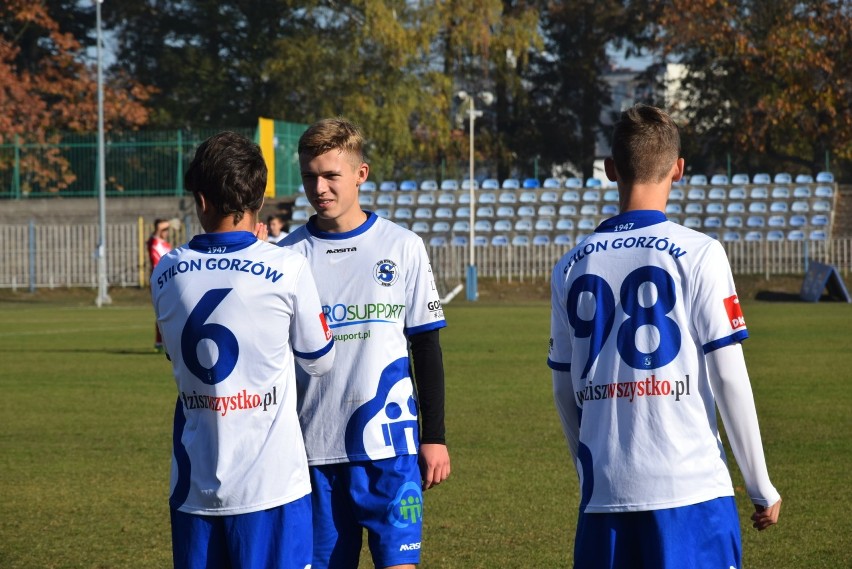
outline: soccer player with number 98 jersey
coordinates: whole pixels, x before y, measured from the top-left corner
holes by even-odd
[[[152,300],[178,389],[174,425],[170,506],[174,563],[176,568],[261,568],[302,569],[311,564],[312,544],[310,480],[305,449],[296,409],[295,362],[313,377],[328,372],[335,354],[331,331],[326,325],[313,277],[305,257],[258,239],[254,232],[266,185],[266,167],[259,147],[244,137],[228,132],[213,136],[200,145],[184,179],[187,189],[193,193],[200,222],[206,232],[164,256],[151,277]]]
[[[666,220],[664,212],[671,185],[684,175],[677,127],[668,115],[654,107],[639,105],[624,112],[613,133],[612,157],[604,161],[608,178],[618,184],[621,214],[607,220],[556,264],[552,278],[551,338],[548,365],[552,369],[555,401],[580,481],[581,501],[575,544],[575,568],[739,568],[742,564],[739,526],[733,488],[716,420],[717,405],[755,510],[754,527],[761,530],[777,522],[781,498],[768,478],[751,388],[740,343],[749,337],[727,258],[719,241]]]

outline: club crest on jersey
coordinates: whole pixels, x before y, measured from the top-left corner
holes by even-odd
[[[745,321],[737,295],[733,295],[724,299],[724,304],[732,329],[736,330],[736,329],[745,327]]]
[[[378,261],[374,268],[373,276],[377,283],[383,286],[392,286],[398,280],[399,274],[399,270],[395,262],[388,259]]]

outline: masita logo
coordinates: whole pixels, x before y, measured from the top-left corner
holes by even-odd
[[[399,274],[399,269],[394,261],[387,259],[382,259],[374,266],[374,278],[379,285],[386,286],[391,286],[398,280]]]

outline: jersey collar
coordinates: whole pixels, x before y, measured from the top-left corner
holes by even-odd
[[[235,232],[208,233],[197,235],[188,243],[189,248],[204,253],[229,253],[247,248],[258,241],[257,237],[252,233],[247,231],[233,231]]]
[[[326,232],[319,229],[315,224],[316,215],[312,216],[305,226],[308,232],[314,237],[327,240],[342,240],[351,238],[362,234],[372,227],[377,221],[378,217],[374,212],[365,210],[364,211],[367,215],[366,221],[356,228],[350,231],[341,233]]]
[[[663,212],[655,210],[636,210],[627,212],[617,215],[602,222],[595,230],[596,233],[608,233],[639,229],[667,221],[665,214]]]

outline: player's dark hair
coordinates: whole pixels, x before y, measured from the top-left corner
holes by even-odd
[[[356,159],[359,164],[366,161],[364,154],[364,138],[358,126],[343,118],[338,117],[319,120],[309,127],[300,137],[298,145],[298,153],[312,158],[323,154],[331,150],[339,150],[351,153]]]
[[[670,172],[672,167],[680,156],[680,138],[677,126],[669,115],[659,108],[642,104],[638,104],[623,112],[615,124],[612,139],[612,156],[619,178],[628,183],[660,183]]]
[[[184,176],[184,183],[186,190],[192,192],[197,203],[200,203],[199,194],[203,194],[205,199],[222,217],[233,216],[235,223],[239,222],[246,212],[256,212],[262,207],[267,181],[267,168],[259,146],[244,136],[229,131],[225,131],[210,137],[201,144],[196,151],[195,156]]]

